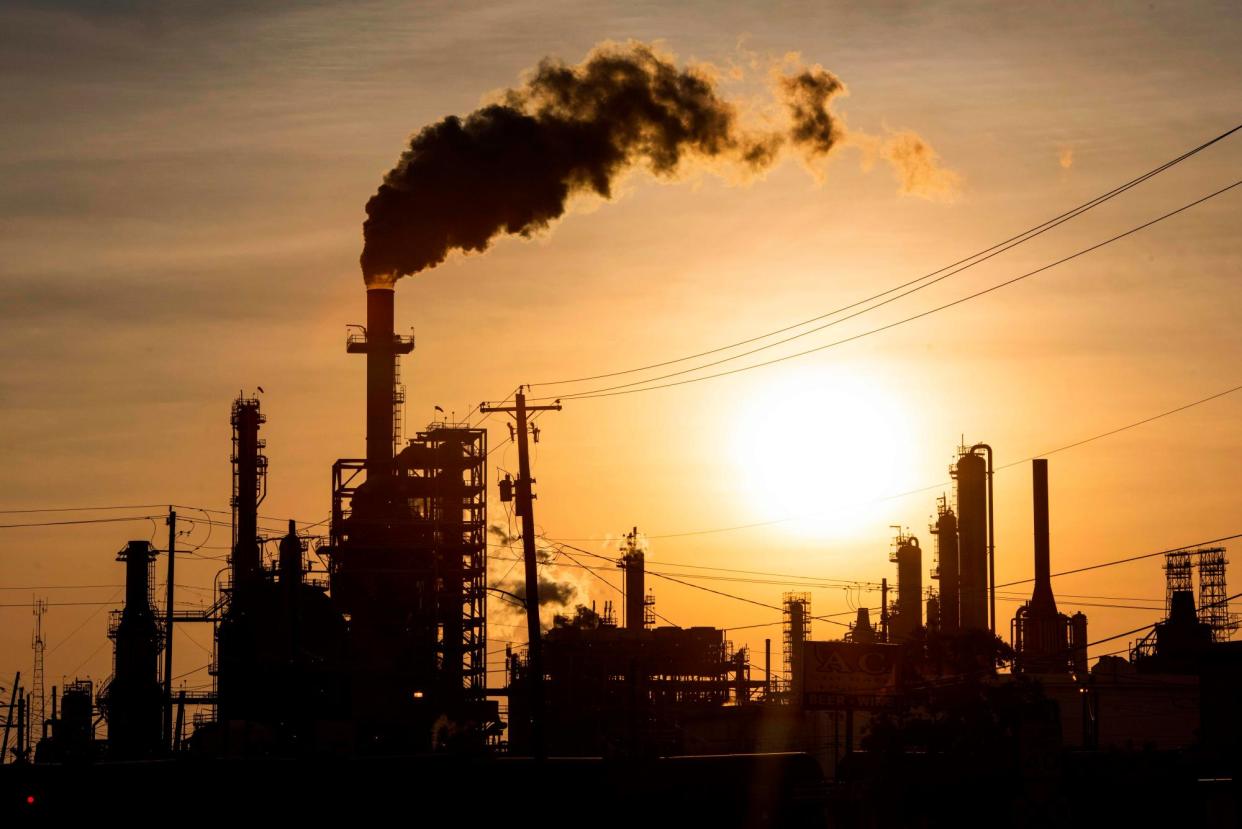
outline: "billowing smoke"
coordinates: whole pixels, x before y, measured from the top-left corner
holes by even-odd
[[[508,552],[489,556],[489,585],[504,592],[496,596],[499,615],[520,626],[524,624],[526,592],[520,533],[512,534],[504,527],[498,524],[489,525],[489,532],[498,544],[508,548]],[[558,562],[558,551],[553,547],[541,543],[536,549],[536,557],[540,564],[538,580],[539,590],[540,618],[545,628],[550,626],[554,617],[568,609],[579,599],[586,599],[589,592],[585,572],[577,569],[560,566]]]
[[[839,78],[817,65],[786,76],[777,76],[777,86],[791,119],[790,138],[809,157],[825,156],[838,145],[844,136],[844,131],[839,121],[831,112],[829,107],[833,97],[845,91]]]
[[[539,602],[542,610],[545,606],[564,607],[569,605],[577,595],[577,587],[573,584],[566,582],[557,582],[541,574],[538,579],[539,585]],[[523,603],[526,598],[525,586],[523,582],[516,583],[512,591]]]
[[[503,92],[497,100],[464,117],[450,116],[419,131],[367,205],[361,266],[368,285],[385,284],[441,263],[453,251],[483,251],[499,235],[531,236],[563,215],[572,196],[589,192],[608,199],[618,178],[631,169],[642,167],[657,177],[675,177],[694,161],[710,161],[752,174],[768,168],[779,158],[782,147],[792,145],[810,161],[824,157],[847,136],[840,119],[829,110],[834,97],[845,90],[841,81],[822,67],[800,68],[776,78],[777,99],[784,109],[777,126],[751,130],[741,125],[737,106],[722,96],[709,69],[679,66],[646,44],[601,45],[576,67],[551,58],[542,61],[521,87]]]

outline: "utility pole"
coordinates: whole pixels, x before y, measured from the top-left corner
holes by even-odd
[[[881,621],[882,641],[889,642],[889,627],[888,604],[887,598],[888,590],[887,579],[883,577],[881,588],[882,598],[880,617]]]
[[[26,698],[24,688],[19,688],[17,700],[17,723],[15,757],[15,763],[25,763],[27,758],[26,745],[26,734],[25,725],[28,708],[28,702]]]
[[[170,507],[166,522],[168,529],[166,602],[164,668],[164,706],[163,731],[168,750],[173,750],[173,727],[172,718],[173,710],[172,689],[173,649],[175,552],[176,526],[177,513]]]
[[[540,411],[560,411],[562,407],[558,399],[553,405],[527,406],[523,387],[518,388],[513,406],[493,406],[483,403],[478,410],[482,413],[502,412],[513,414],[516,420],[515,438],[518,444],[519,476],[514,483],[513,493],[517,514],[521,516],[525,579],[525,599],[528,634],[528,673],[532,746],[534,756],[538,759],[545,757],[543,672],[540,629],[537,560],[533,511],[533,481],[530,471],[528,439],[528,413]]]
[[[7,760],[8,756],[8,749],[10,734],[13,723],[13,718],[21,675],[19,670],[15,675],[10,691],[10,699],[8,705],[3,735],[3,740],[0,744],[0,765],[4,764]]]

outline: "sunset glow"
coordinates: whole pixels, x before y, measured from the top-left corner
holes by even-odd
[[[739,507],[752,510],[764,520],[790,518],[781,528],[806,536],[828,539],[854,538],[884,510],[883,499],[897,494],[912,475],[906,459],[911,441],[910,428],[900,398],[863,374],[852,374],[845,370],[807,370],[770,383],[759,383],[737,415],[732,452],[737,478],[743,485],[740,494],[749,502]]]

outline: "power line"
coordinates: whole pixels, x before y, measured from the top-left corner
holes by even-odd
[[[104,518],[24,523],[0,524],[0,528],[14,528],[37,527],[92,524],[128,522],[151,520],[164,517],[161,515],[136,516],[121,518]]]
[[[581,564],[575,557],[561,549],[559,551],[571,560],[588,571],[592,575],[602,581],[608,586],[625,598],[626,594],[625,590],[619,588],[595,572],[596,568],[592,568]],[[652,613],[658,618],[674,628],[680,628],[682,627],[656,612],[653,607]]]
[[[1111,190],[992,246],[963,258],[951,264],[866,298],[792,325],[712,349],[678,358],[628,369],[589,376],[536,383],[531,386],[560,385],[609,378],[667,366],[717,353],[791,331],[868,303],[956,268],[960,268],[914,290],[918,290],[976,265],[1046,232],[1104,203],[1223,140],[1242,128],[1240,124],[1171,160]],[[796,335],[801,337],[822,329],[822,327]],[[739,354],[726,359],[732,360],[747,355]],[[762,348],[768,348],[782,343],[772,343]],[[885,303],[865,310],[871,310]]]
[[[166,507],[166,504],[139,504],[135,505],[119,505],[76,507],[52,507],[17,509],[0,509],[0,514],[20,514],[88,511],[99,511],[129,509],[157,509]]]
[[[1054,449],[1016,461],[997,466],[995,472],[1015,467],[1033,460],[1079,447],[1150,423],[1241,391],[1242,385],[1237,385],[1230,388],[1160,413]],[[662,534],[646,535],[652,539],[674,538],[734,531],[774,525],[813,517],[817,514],[808,513],[801,515],[731,526]],[[953,485],[951,480],[871,499],[855,506],[864,506],[899,499]],[[604,538],[569,538],[558,541],[602,541]]]
[[[0,590],[11,590],[15,591],[28,590],[36,591],[49,590],[95,589],[124,587],[124,584],[96,584],[94,585],[40,585],[18,586],[0,586]]]
[[[1225,390],[1127,425],[1047,451],[1043,453],[999,466],[996,469],[1005,469],[1026,463],[1032,460],[1078,447],[1152,422],[1226,396],[1242,390],[1242,384]]]
[[[1084,572],[1169,554],[1175,552],[1206,546],[1236,539],[1242,538],[1242,532],[1214,539],[1176,547],[1156,552],[1148,553],[1063,571],[1052,573],[1049,577],[1056,577]],[[1002,584],[995,586],[999,588],[1033,582],[1035,578],[1027,578]]]
[[[776,364],[851,342],[898,327],[978,298],[1042,273],[1137,233],[1242,185],[1240,180],[1100,242],[1082,249],[1045,265],[954,300],[899,320],[812,348],[764,361],[712,374],[651,386],[642,385],[708,367],[714,363],[662,376],[629,383],[562,395],[556,398],[562,400],[583,400],[619,396],[668,388],[715,379]],[[538,402],[552,397],[532,398]]]
[[[647,574],[699,590],[739,601],[782,612],[783,608],[755,600],[680,580],[666,574],[651,570],[645,570]],[[584,554],[611,561],[611,559],[594,552],[577,547],[573,545],[563,544],[565,546]],[[838,621],[824,617],[810,617],[814,619],[821,619],[830,623],[848,626]]]
[[[595,391],[608,391],[642,385],[653,382],[692,373],[727,363],[771,349],[819,332],[860,316],[897,301],[963,272],[971,267],[1017,246],[1018,242],[983,258],[877,303],[798,334],[733,355],[710,362],[658,376],[600,389]],[[577,394],[591,395],[596,392],[589,391],[580,393],[571,392],[564,395],[565,399],[575,399]],[[1032,236],[1022,241],[1027,241],[1036,237]]]
[[[1137,628],[1087,643],[1084,647],[1088,648],[1097,645],[1150,629],[1161,623],[1155,622]],[[1218,604],[1229,604],[1227,603],[1242,596],[1242,592],[1228,597],[1221,601],[1204,606],[1209,607]]]

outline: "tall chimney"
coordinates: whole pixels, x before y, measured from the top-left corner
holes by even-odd
[[[367,288],[367,314],[366,335],[364,339],[351,338],[346,345],[349,353],[365,353],[367,357],[366,426],[366,464],[369,477],[392,476],[395,442],[396,378],[396,359],[399,354],[410,353],[413,349],[412,339],[396,337],[394,333],[394,288],[390,285],[374,285]]]
[[[393,339],[394,335],[394,290],[390,287],[367,289],[367,428],[366,437],[368,474],[391,475],[394,446],[393,421],[395,388]]]
[[[1034,565],[1035,577],[1031,605],[1041,611],[1056,612],[1056,604],[1051,585],[1050,576],[1049,507],[1048,468],[1047,459],[1034,459],[1032,467],[1034,527]]]

